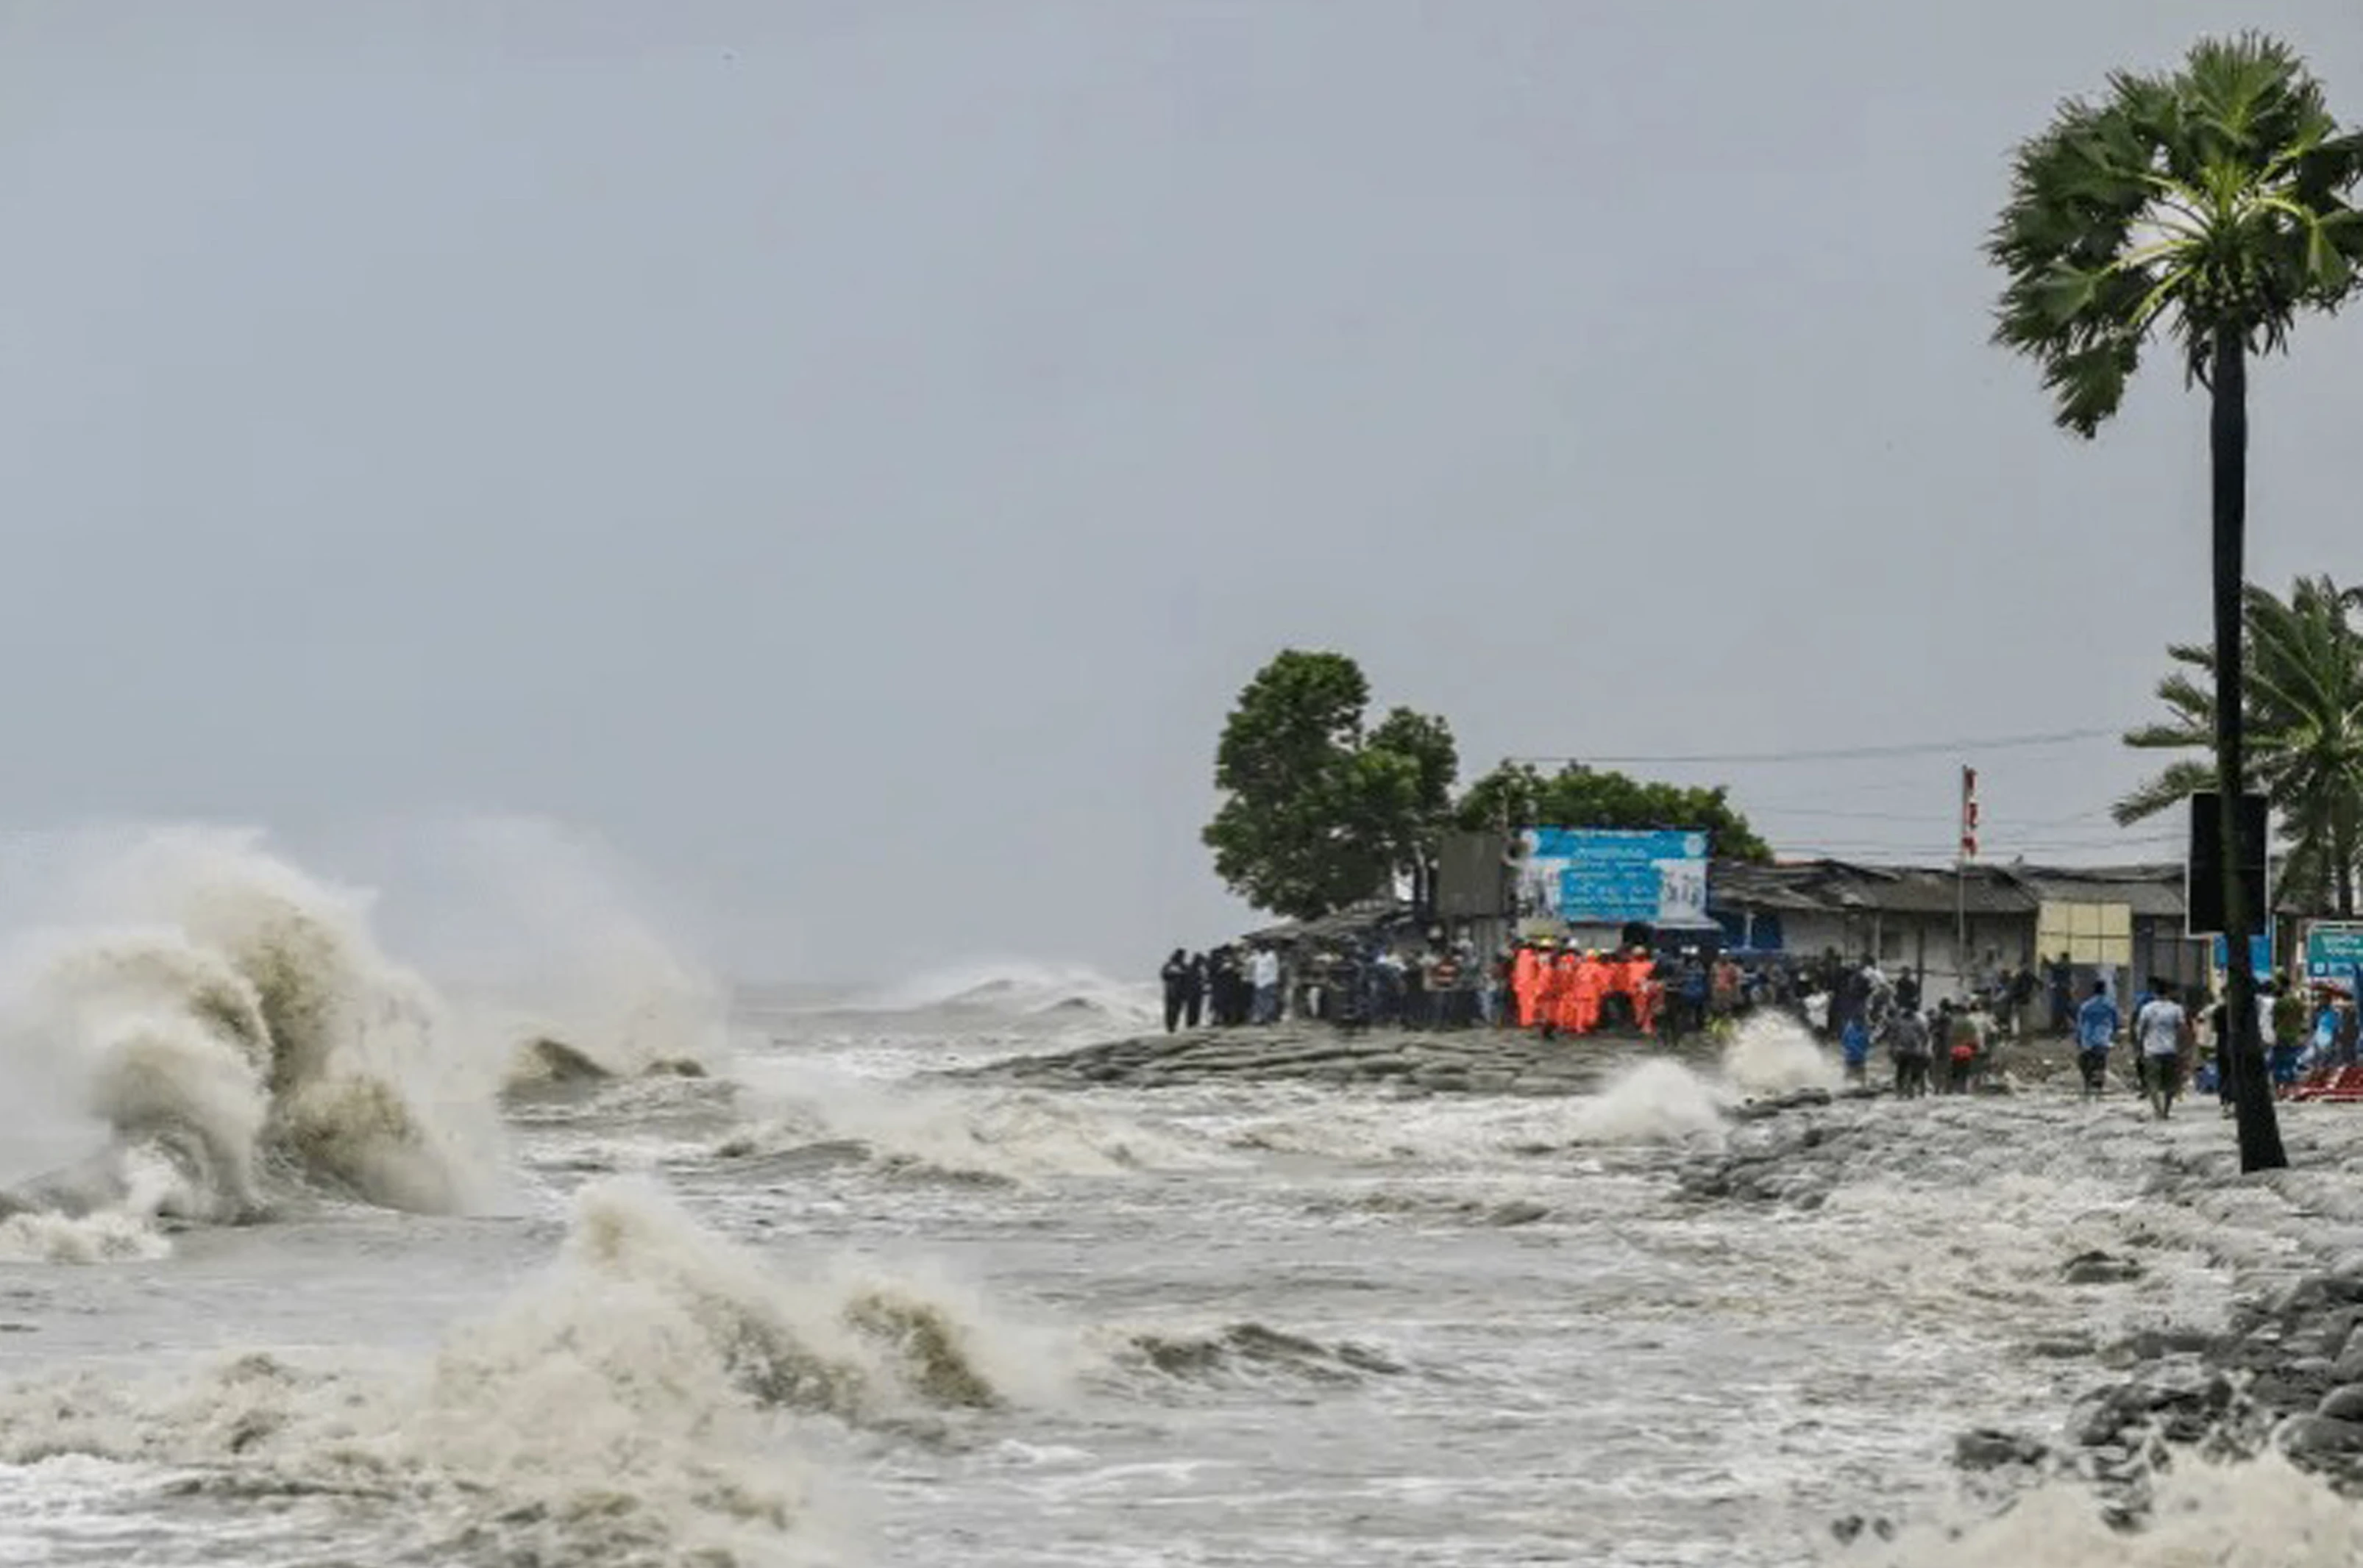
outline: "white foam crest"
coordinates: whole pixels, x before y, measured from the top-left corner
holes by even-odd
[[[1782,1015],[1760,1012],[1741,1021],[1722,1055],[1721,1073],[1727,1083],[1743,1096],[1776,1095],[1811,1088],[1836,1088],[1843,1083],[1843,1070],[1835,1057],[1822,1048],[1803,1026]]]
[[[1248,1112],[1242,1119],[1228,1121],[1226,1141],[1233,1147],[1327,1158],[1357,1164],[1414,1163],[1475,1168],[1497,1166],[1504,1153],[1556,1147],[1568,1142],[1570,1108],[1581,1106],[1581,1100],[1450,1095],[1403,1099],[1274,1084],[1218,1092],[1228,1107]],[[1289,1103],[1275,1114],[1268,1109],[1275,1099]]]
[[[584,834],[539,818],[501,817],[389,830],[370,860],[375,878],[427,917],[409,918],[400,899],[390,900],[389,921],[425,969],[436,976],[475,1032],[513,1047],[504,1070],[514,1082],[545,1077],[548,1063],[527,1047],[537,1039],[555,1040],[607,1075],[635,1077],[660,1064],[693,1063],[712,1073],[728,1058],[728,986],[689,956],[646,911],[649,900],[616,856]]]
[[[531,1047],[539,1038],[563,1044],[574,1064],[614,1077],[632,1077],[660,1064],[693,1063],[716,1073],[727,1059],[727,986],[666,936],[647,909],[653,901],[616,856],[591,838],[539,817],[471,817],[387,826],[338,846],[338,865],[359,866],[385,894],[382,927],[436,980],[464,1031],[498,1057],[502,1073],[520,1084],[550,1076],[549,1060]]]
[[[830,1141],[857,1142],[879,1160],[945,1174],[1026,1182],[1059,1176],[1109,1176],[1148,1169],[1197,1168],[1226,1163],[1209,1150],[1078,1097],[1027,1090],[955,1090],[885,1085],[812,1065],[774,1060],[741,1064],[739,1079],[761,1098],[761,1120],[725,1145],[733,1154],[776,1154]]]
[[[849,1516],[825,1455],[847,1421],[890,1430],[913,1419],[1055,1394],[1067,1375],[1048,1339],[1001,1324],[965,1289],[865,1264],[837,1266],[818,1282],[792,1281],[698,1224],[656,1187],[618,1179],[583,1189],[559,1258],[487,1316],[451,1330],[431,1358],[351,1359],[318,1368],[249,1355],[199,1373],[123,1381],[88,1371],[44,1379],[0,1392],[0,1462],[23,1464],[62,1454],[205,1470],[231,1493],[330,1492],[359,1512],[382,1504],[377,1527],[418,1534],[402,1546],[449,1562],[462,1540],[486,1561],[784,1563],[836,1559]]]
[[[2161,1159],[2189,1140],[2223,1144],[2219,1122],[2162,1129],[2131,1103],[2086,1107],[2064,1097],[1842,1102],[1814,1114],[1814,1140],[1800,1141],[1798,1126],[1762,1122],[1734,1131],[1733,1139],[1777,1189],[1811,1197],[1819,1208],[1812,1226],[1773,1226],[1749,1233],[1754,1269],[1814,1279],[1833,1332],[1850,1326],[1914,1342],[1914,1353],[1939,1355],[1960,1323],[1996,1323],[2021,1347],[2036,1340],[2093,1350],[2143,1330],[2223,1331],[2244,1279],[2291,1266],[2300,1238],[2320,1221],[2271,1198],[2227,1223],[2198,1200],[2221,1178],[2199,1172],[2164,1194],[2152,1187]],[[2070,1260],[2096,1252],[2128,1264],[2129,1277],[2081,1284],[2067,1277]],[[2030,1148],[2049,1151],[2030,1165]]]
[[[150,1222],[154,1217],[127,1207],[76,1216],[48,1210],[20,1212],[0,1220],[0,1262],[84,1264],[155,1259],[170,1253],[169,1241]]]
[[[838,1005],[832,1010],[891,1012],[937,1010],[1009,1017],[1068,1011],[1129,1023],[1146,1022],[1158,1013],[1157,988],[1153,983],[1119,981],[1087,966],[1005,958],[982,958],[954,964],[882,987]]]
[[[383,954],[369,927],[367,896],[326,886],[264,851],[258,834],[182,828],[108,840],[60,881],[56,912],[16,936],[0,986],[0,1052],[42,1112],[94,1119],[125,1149],[151,1145],[184,1177],[183,1190],[144,1210],[128,1175],[111,1182],[86,1162],[80,1206],[114,1208],[136,1220],[162,1211],[194,1219],[231,1219],[252,1209],[266,1168],[327,1180],[370,1201],[435,1211],[478,1208],[498,1194],[501,1138],[487,1074],[451,1025],[431,987]]]
[[[2106,1523],[2091,1489],[2069,1481],[2055,1481],[2022,1496],[2007,1513],[1973,1522],[1909,1528],[1892,1541],[1861,1543],[1831,1558],[1852,1568],[2347,1568],[2363,1560],[2363,1506],[2341,1496],[2276,1455],[2228,1467],[2189,1461],[2158,1478],[2151,1516],[2138,1529],[2124,1530]]]
[[[1576,1102],[1570,1126],[1576,1139],[1591,1144],[1721,1144],[1732,1096],[1725,1088],[1700,1077],[1680,1062],[1651,1057],[1618,1072],[1599,1094]]]

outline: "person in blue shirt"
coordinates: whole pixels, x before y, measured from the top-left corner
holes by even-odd
[[[2108,1055],[2121,1020],[2117,1008],[2108,995],[2105,981],[2095,980],[2090,998],[2080,1006],[2076,1015],[2079,1063],[2082,1075],[2084,1098],[2097,1098],[2104,1089]]]
[[[1841,1034],[1841,1048],[1847,1083],[1858,1086],[1864,1082],[1871,1042],[1869,1030],[1863,1018],[1858,1013],[1848,1018]]]

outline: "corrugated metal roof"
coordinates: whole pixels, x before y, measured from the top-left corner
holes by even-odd
[[[1968,867],[1872,866],[1829,859],[1764,867],[1718,863],[1710,877],[1711,904],[1719,909],[1912,914],[2032,915],[2044,899],[2084,898],[2133,904],[2136,915],[2165,917],[2182,913],[2180,867],[2156,866],[2048,870],[1990,865]]]
[[[2135,918],[2180,919],[2186,911],[2183,867],[2177,862],[2123,867],[2022,867],[2016,873],[2044,900],[2088,902],[2121,902],[2129,905]]]

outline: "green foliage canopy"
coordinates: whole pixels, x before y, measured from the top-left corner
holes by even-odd
[[[1474,782],[1456,807],[1458,825],[1470,830],[1544,826],[1613,829],[1677,829],[1706,832],[1716,856],[1761,863],[1772,859],[1770,848],[1730,803],[1725,787],[1691,787],[1635,778],[1619,772],[1571,764],[1548,776],[1524,763],[1506,763]]]
[[[1398,706],[1366,734],[1369,683],[1355,660],[1337,653],[1288,650],[1279,655],[1248,684],[1227,721],[1217,749],[1215,782],[1225,798],[1202,835],[1226,884],[1261,910],[1296,918],[1312,918],[1388,890],[1397,874],[1420,871],[1433,856],[1436,836],[1447,822],[1459,761],[1447,722]]]

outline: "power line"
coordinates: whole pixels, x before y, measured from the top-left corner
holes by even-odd
[[[1769,807],[1744,801],[1736,803],[1744,807],[1751,816],[1767,818],[1789,816],[1872,822],[1890,822],[1940,825],[1956,818],[1957,813],[1942,812],[1889,812],[1835,808],[1791,807],[1781,806]]]
[[[1983,752],[2039,747],[2122,737],[2122,728],[2107,727],[2004,736],[1809,750],[1750,753],[1660,755],[1598,755],[1588,756],[1529,756],[1510,759],[1517,762],[1623,766],[1728,765],[1761,765],[1859,760],[1944,753]]]
[[[2089,849],[2136,849],[2180,843],[2182,835],[2177,831],[2102,837],[2026,838],[1993,841],[1986,846],[1980,858],[1991,859],[2015,854]],[[1854,838],[1819,839],[1777,837],[1772,841],[1785,853],[1827,852],[1935,855],[1949,860],[1957,846],[1951,842],[1938,839],[1878,840]]]

